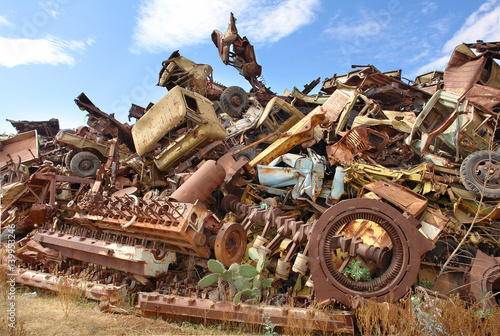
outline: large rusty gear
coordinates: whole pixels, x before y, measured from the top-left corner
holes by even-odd
[[[378,200],[370,199],[350,199],[343,201],[328,209],[318,220],[314,226],[310,238],[310,259],[318,261],[311,264],[311,272],[316,295],[318,301],[333,299],[345,305],[350,306],[353,298],[358,297],[375,299],[380,302],[397,300],[405,294],[417,278],[422,254],[431,249],[434,245],[418,231],[418,221],[409,214],[403,214],[388,204]],[[337,269],[332,261],[331,253],[338,248],[339,236],[346,225],[357,219],[367,220],[377,224],[389,235],[392,247],[392,255],[386,266],[379,271],[371,281],[356,281],[347,277]]]

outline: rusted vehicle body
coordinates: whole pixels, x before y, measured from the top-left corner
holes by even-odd
[[[304,117],[303,113],[278,97],[273,98],[264,109],[257,101],[253,100],[241,118],[235,119],[225,114],[216,115],[213,104],[204,97],[182,88],[176,87],[171,90],[143,115],[131,129],[138,155],[151,155],[147,152],[154,150],[153,156],[156,166],[161,170],[169,170],[183,161],[191,161],[190,158],[198,152],[213,150],[211,144],[217,144],[223,139],[225,144],[218,144],[223,150],[240,145],[246,146],[254,142],[271,142],[277,138],[279,133],[286,131]]]
[[[176,86],[180,86],[189,90],[200,94],[212,100],[219,100],[221,94],[226,87],[214,81],[212,74],[213,70],[210,65],[202,64],[198,64],[184,57],[180,56],[179,52],[175,51],[169,58],[162,63],[162,68],[159,74],[158,86],[166,87],[168,91]]]
[[[25,163],[27,164],[32,163],[40,157],[39,150],[38,134],[35,130],[23,133],[22,133],[10,138],[4,140],[0,140],[0,168],[6,167],[10,163]]]
[[[111,147],[109,143],[98,143],[80,135],[61,130],[57,134],[55,138],[58,143],[67,147],[69,151],[65,159],[65,163],[74,175],[82,177],[95,176],[98,169],[101,164],[106,162],[108,158],[112,153]],[[130,155],[128,152],[119,151],[119,159],[124,159]]]
[[[236,120],[219,115],[220,122],[224,125],[227,133],[226,141],[236,145],[240,143],[238,139],[243,134],[249,138],[246,142],[250,143],[255,141],[264,140],[264,143],[271,143],[278,138],[278,134],[286,132],[294,125],[306,116],[300,111],[279,97],[274,97],[268,103],[264,109],[257,101],[250,105],[247,111],[241,118]]]
[[[444,87],[444,82],[443,80],[444,72],[440,71],[433,71],[417,76],[414,82],[414,86],[428,93],[433,94],[438,90],[442,90]]]
[[[474,84],[479,84],[493,88],[500,89],[500,66],[493,60],[499,56],[495,54],[495,50],[498,51],[498,43],[494,43],[487,47],[484,45],[481,53],[477,56],[469,47],[474,45],[463,44],[456,47],[444,72],[444,81],[445,89],[456,94],[461,95],[465,94]]]
[[[37,132],[38,148],[39,156],[38,160],[49,160],[55,163],[61,163],[65,153],[64,149],[60,149],[55,142],[54,137],[59,130],[59,120],[54,118],[46,121],[26,121],[24,120],[20,121],[8,120],[17,131],[18,135],[24,133],[35,131]]]
[[[226,133],[224,129],[219,123],[211,102],[202,96],[179,87],[175,87],[156,103],[132,128],[132,135],[138,155],[143,155],[152,150],[154,163],[161,170],[166,170],[172,168],[184,158],[189,158],[199,149],[215,141],[225,139]]]
[[[229,64],[236,68],[242,76],[249,81],[253,88],[257,90],[262,89],[266,89],[264,85],[258,78],[261,74],[262,68],[257,62],[253,46],[251,45],[246,37],[241,38],[236,27],[236,20],[232,12],[230,15],[230,23],[225,33],[215,30],[212,32],[211,37],[213,42],[217,48],[222,61],[225,65]]]

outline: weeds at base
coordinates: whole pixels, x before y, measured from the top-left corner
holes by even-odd
[[[398,335],[418,336],[435,335],[472,335],[476,336],[485,335],[500,335],[500,308],[496,307],[483,315],[482,302],[469,305],[458,297],[454,296],[447,300],[441,299],[430,302],[408,294],[405,298],[396,303],[378,303],[373,300],[361,301],[359,306],[355,311],[357,326],[361,335],[377,335],[381,336]]]
[[[75,279],[67,276],[62,276],[59,280],[57,293],[56,294],[64,316],[66,317],[72,312],[76,309],[77,303],[79,299],[82,295],[81,291],[77,287]]]
[[[22,321],[17,313],[15,325],[13,328],[8,325],[7,316],[5,316],[5,320],[3,320],[4,317],[3,312],[7,312],[9,299],[8,298],[10,287],[7,281],[8,277],[7,267],[4,265],[0,265],[0,308],[2,311],[2,321],[0,321],[0,335],[11,336],[23,336],[28,335],[23,321]],[[20,294],[16,292],[16,296]]]

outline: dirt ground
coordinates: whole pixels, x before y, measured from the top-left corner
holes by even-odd
[[[156,319],[140,317],[139,311],[128,307],[132,315],[123,315],[94,311],[96,302],[80,298],[71,303],[71,307],[67,310],[67,316],[61,304],[61,298],[49,293],[40,292],[39,290],[30,288],[18,288],[16,295],[16,315],[17,325],[14,330],[7,325],[7,300],[1,300],[0,315],[1,320],[0,329],[0,335],[70,336],[95,335],[123,336],[134,335],[220,335],[229,333],[213,327],[207,328],[202,325],[184,322],[172,322]],[[38,295],[34,296],[28,294],[36,290]]]

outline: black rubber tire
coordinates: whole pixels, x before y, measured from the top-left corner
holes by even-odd
[[[83,151],[75,154],[71,160],[70,165],[70,169],[73,174],[80,177],[94,177],[101,163],[97,155],[90,152]]]
[[[478,196],[482,194],[484,187],[484,196],[490,198],[500,198],[500,153],[485,150],[483,151],[477,151],[470,154],[463,161],[460,168],[460,175],[462,182],[466,189]],[[484,185],[487,165],[490,165],[490,170],[494,177],[492,178]],[[491,164],[490,161],[490,155],[491,157]]]
[[[68,152],[67,153],[64,159],[64,163],[65,165],[69,170],[70,166],[70,165],[72,158],[80,151],[76,149],[73,149]]]
[[[256,151],[252,148],[249,148],[235,155],[234,158],[237,162],[241,157],[248,159],[248,162],[252,161],[257,155]],[[227,152],[231,153],[236,152],[246,146],[244,145],[238,145],[233,147]]]
[[[243,114],[244,110],[248,109],[249,103],[248,96],[245,90],[238,86],[232,86],[225,89],[222,93],[220,97],[220,106],[222,110],[230,116],[234,118],[240,118]]]

